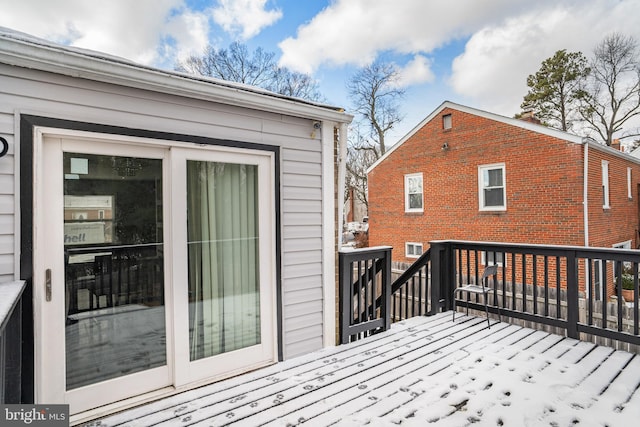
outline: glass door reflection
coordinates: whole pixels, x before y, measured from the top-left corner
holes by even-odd
[[[66,302],[65,307],[66,383],[69,390],[160,366],[166,365],[166,344],[163,241],[162,192],[162,160],[65,152],[63,156],[64,168],[64,237]]]

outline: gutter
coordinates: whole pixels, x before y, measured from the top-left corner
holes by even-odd
[[[318,120],[329,120],[341,123],[350,123],[354,116],[345,113],[342,108],[319,104],[297,98],[289,97],[246,85],[200,76],[195,76],[152,68],[94,52],[71,48],[30,38],[26,35],[3,33],[0,27],[0,63],[79,78],[157,92],[241,107]]]

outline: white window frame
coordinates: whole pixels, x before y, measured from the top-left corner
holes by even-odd
[[[452,127],[452,115],[450,114],[446,114],[442,116],[443,124],[443,130],[450,130]]]
[[[424,212],[424,188],[423,173],[419,172],[421,173],[416,173],[404,175],[404,184],[405,206],[405,212]],[[420,185],[421,189],[420,196],[421,204],[420,208],[410,208],[410,194],[418,194],[416,193],[409,193],[409,180],[413,178],[417,178],[420,177]]]
[[[419,258],[423,253],[423,247],[422,243],[412,242],[406,242],[405,245],[405,256],[408,258]],[[416,251],[419,247],[419,254],[416,254]]]
[[[602,178],[603,200],[603,209],[610,209],[609,184],[609,162],[603,159],[601,164],[602,170]]]
[[[631,167],[627,167],[627,181],[628,195],[628,199],[631,200],[633,199],[632,190],[632,169]]]
[[[482,251],[481,254],[481,265],[488,266],[497,265],[501,267],[506,265],[506,253],[497,251]],[[501,255],[503,260],[499,260],[496,264],[495,261],[496,255]],[[490,253],[494,254],[493,256],[494,260],[490,260],[486,253]]]
[[[506,175],[506,167],[505,163],[497,163],[478,166],[478,183],[479,211],[506,211],[507,209]],[[502,178],[503,182],[501,187],[503,192],[503,205],[499,206],[486,206],[485,203],[484,191],[487,187],[484,186],[484,181],[483,172],[487,170],[494,170],[497,169],[502,169]]]

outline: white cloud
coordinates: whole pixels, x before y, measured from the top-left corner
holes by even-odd
[[[407,87],[416,84],[424,83],[433,81],[435,77],[431,69],[431,61],[426,57],[422,55],[415,55],[413,59],[408,62],[403,68],[399,68],[399,73],[398,86],[403,87]]]
[[[200,50],[206,45],[208,30],[208,18],[204,15],[190,11],[185,6],[183,0],[114,0],[99,2],[91,2],[83,0],[0,0],[0,25],[50,40],[120,56],[144,64],[152,65],[162,63],[173,58],[178,52]],[[167,40],[173,40],[169,49],[161,44]],[[172,57],[162,57],[163,53]]]
[[[213,9],[213,20],[227,32],[233,34],[239,34],[240,37],[245,40],[259,34],[262,29],[271,25],[277,21],[282,17],[282,12],[278,9],[270,10],[266,10],[266,0],[218,0],[219,6]]]
[[[486,26],[472,36],[466,44],[465,51],[454,60],[449,82],[457,93],[474,101],[476,106],[501,114],[510,116],[518,112],[523,96],[527,93],[526,78],[538,70],[543,60],[551,56],[558,50],[580,51],[590,58],[594,46],[610,31],[619,31],[640,38],[637,20],[640,9],[638,2],[633,0],[595,0],[589,1],[570,1],[519,15],[501,22]]]
[[[193,54],[197,55],[202,53],[209,42],[208,34],[209,32],[209,20],[205,14],[188,11],[186,11],[178,15],[172,17],[167,24],[166,30],[176,42],[175,44],[167,54],[167,57],[174,58],[177,60],[182,60]]]
[[[350,64],[360,66],[372,62],[381,51],[391,50],[401,53],[428,53],[453,39],[466,36],[481,28],[487,21],[524,8],[530,2],[507,0],[463,0],[444,2],[405,0],[336,0],[312,19],[309,23],[298,28],[296,37],[290,37],[282,41],[279,46],[283,52],[281,64],[296,70],[309,73],[324,63],[336,65]]]

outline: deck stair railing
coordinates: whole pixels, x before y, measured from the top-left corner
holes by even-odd
[[[406,270],[398,277],[394,280],[391,286],[391,318],[392,322],[426,314],[430,311],[431,307],[429,295],[430,291],[431,255],[431,251],[429,248]]]
[[[0,283],[0,404],[14,404],[21,403],[22,381],[22,317],[23,313],[22,306],[22,297],[25,286],[25,281],[16,281],[18,282]]]

